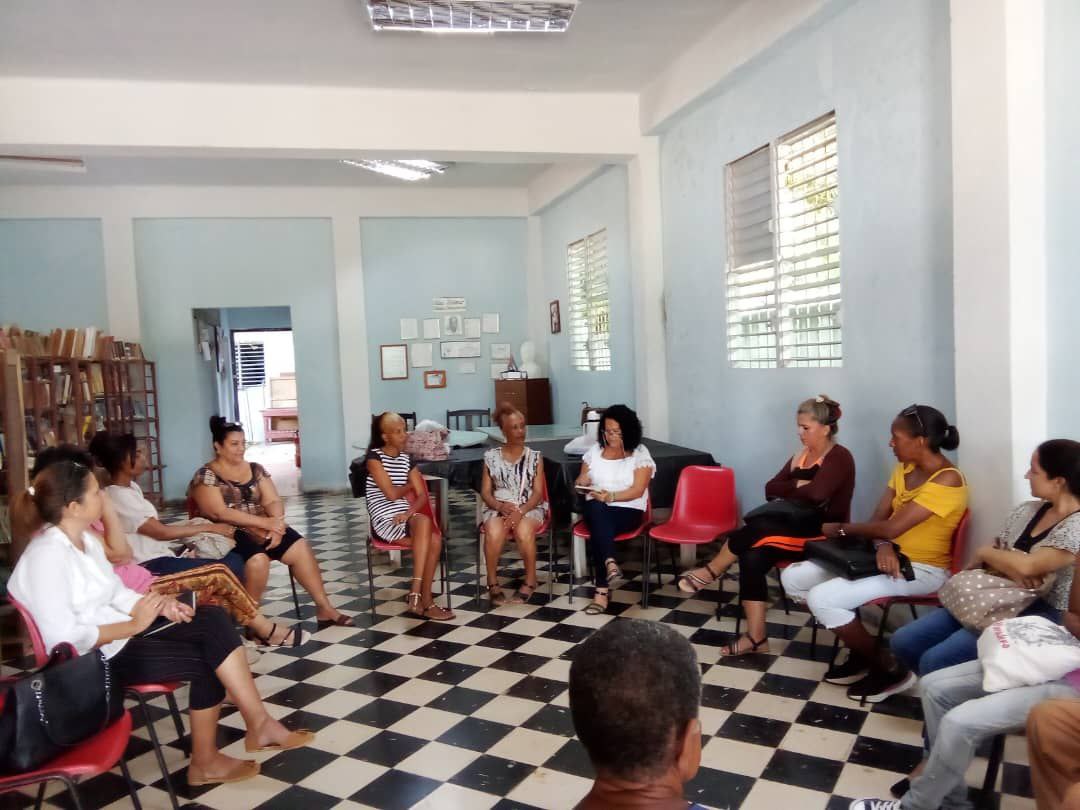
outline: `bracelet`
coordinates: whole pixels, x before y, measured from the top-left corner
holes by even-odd
[[[838,536],[842,537],[846,537],[846,532],[842,525],[841,527],[838,528],[837,533],[838,531]]]

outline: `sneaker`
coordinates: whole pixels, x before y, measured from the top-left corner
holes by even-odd
[[[859,656],[851,651],[843,664],[833,664],[825,674],[824,681],[831,684],[844,685],[852,684],[864,677],[869,671],[869,665]]]
[[[913,687],[918,681],[917,675],[904,667],[894,671],[872,671],[865,677],[850,686],[847,691],[847,696],[854,700],[872,703],[880,703],[892,695],[903,692]]]
[[[849,810],[901,810],[901,804],[900,800],[864,799],[860,799],[851,802],[849,806]]]

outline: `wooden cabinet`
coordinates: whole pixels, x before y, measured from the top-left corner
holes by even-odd
[[[495,380],[495,407],[497,408],[504,402],[508,402],[524,414],[528,425],[552,424],[552,400],[549,380],[544,378],[520,380]]]

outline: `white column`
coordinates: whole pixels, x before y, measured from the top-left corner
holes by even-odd
[[[541,217],[530,215],[527,219],[526,272],[527,339],[533,342],[537,350],[541,367],[546,372],[549,367],[548,341],[550,332],[547,300],[543,269]]]
[[[634,320],[635,392],[636,407],[642,419],[648,436],[662,440],[669,439],[669,429],[663,265],[663,251],[659,139],[655,137],[642,137],[638,155],[628,164],[630,247]]]
[[[341,381],[341,389],[347,459],[353,458],[352,447],[353,442],[367,442],[370,432],[371,404],[367,347],[366,317],[359,218],[356,213],[341,212],[332,216]]]
[[[970,483],[975,539],[991,538],[1010,507],[1029,493],[1022,478],[1033,448],[1047,436],[1045,185],[1045,127],[1044,0],[951,0],[951,55],[954,260],[954,315],[957,421],[961,434],[960,460]]]
[[[101,219],[105,273],[108,331],[117,339],[137,342],[141,341],[141,331],[132,218],[126,215],[105,215]]]

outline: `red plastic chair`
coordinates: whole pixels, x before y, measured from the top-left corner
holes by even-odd
[[[82,810],[83,806],[77,786],[82,779],[94,777],[109,771],[114,765],[118,765],[127,785],[135,810],[141,810],[141,804],[134,784],[123,756],[131,735],[132,721],[130,713],[125,710],[122,716],[109,727],[51,761],[32,771],[19,774],[0,776],[0,794],[17,790],[35,784],[39,785],[35,807],[41,807],[46,785],[49,781],[58,780],[65,784],[76,810]],[[4,703],[5,695],[0,692],[0,709]]]
[[[419,513],[425,515],[431,520],[433,537],[442,539],[440,566],[440,574],[446,599],[446,610],[452,610],[448,577],[449,563],[449,535],[444,536],[432,506],[426,480],[421,477],[423,488],[423,506]],[[407,537],[405,541],[393,542],[386,541],[376,536],[373,525],[369,527],[370,542],[365,545],[369,583],[370,611],[373,618],[375,617],[375,592],[372,559],[372,549],[383,551],[411,551],[411,542]]]
[[[668,544],[674,568],[675,545],[704,545],[735,529],[739,521],[735,493],[735,475],[730,467],[691,465],[683,469],[678,479],[673,508],[669,520],[650,529],[646,536],[643,581],[643,606],[648,607],[649,583],[653,540]],[[662,585],[659,560],[657,560],[657,588]]]
[[[548,557],[548,590],[549,602],[553,596],[553,585],[556,578],[555,567],[555,560],[557,556],[555,548],[555,538],[552,530],[551,507],[548,497],[546,480],[545,476],[540,476],[540,483],[541,503],[548,506],[545,519],[537,529],[536,533],[537,539],[543,535],[547,535]],[[479,605],[481,592],[481,556],[485,531],[483,520],[477,525],[476,568],[476,600]],[[515,540],[511,535],[510,540]]]
[[[291,568],[286,566],[289,573],[290,584],[294,603],[294,609],[298,620],[302,620],[301,612],[295,580]],[[197,505],[193,497],[188,496],[185,503],[189,519],[200,516]]]
[[[177,740],[183,740],[185,735],[179,709],[173,693],[183,685],[179,682],[164,682],[160,683],[134,685],[125,687],[125,695],[139,703],[142,713],[174,810],[180,806],[171,783],[168,769],[147,703],[148,699],[160,696],[165,697],[177,732]],[[31,641],[36,667],[44,666],[49,656],[41,633],[28,609],[9,594],[8,599],[20,615]]]
[[[648,542],[647,531],[652,523],[652,501],[650,493],[646,489],[646,509],[641,523],[632,530],[615,536],[615,542],[622,542],[631,540],[641,536],[643,540],[643,562],[647,552],[646,547]],[[573,536],[583,539],[587,542],[591,536],[587,525],[583,519],[573,525],[572,532]],[[572,569],[570,573],[571,583],[568,596],[569,603],[573,604],[574,573]],[[646,593],[643,586],[641,605],[645,606]]]

